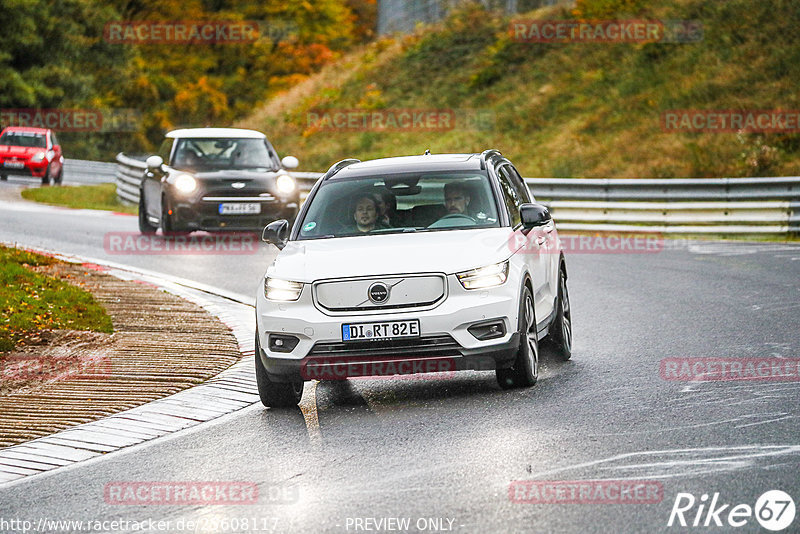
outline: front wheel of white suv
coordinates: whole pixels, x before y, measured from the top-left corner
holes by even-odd
[[[256,336],[255,364],[257,385],[261,402],[265,407],[290,407],[295,406],[300,402],[302,395],[304,386],[303,382],[284,383],[271,381],[264,367],[260,356],[261,349],[257,334]]]
[[[520,343],[516,358],[511,368],[501,369],[496,370],[497,381],[502,389],[509,389],[533,386],[537,382],[539,367],[539,347],[536,330],[536,325],[533,298],[530,290],[526,285],[522,293],[518,323],[518,329],[520,337]]]

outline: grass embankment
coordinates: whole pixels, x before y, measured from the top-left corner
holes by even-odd
[[[662,131],[661,113],[671,109],[800,110],[800,51],[796,36],[800,21],[800,5],[795,1],[728,0],[724,1],[686,0],[665,3],[654,0],[579,0],[578,6],[584,19],[665,19],[696,20],[703,24],[703,40],[692,43],[527,43],[514,41],[508,33],[509,19],[474,8],[460,12],[438,26],[421,28],[413,35],[377,41],[267,103],[239,125],[263,130],[281,150],[299,156],[303,170],[325,170],[333,162],[349,157],[364,159],[393,155],[420,154],[429,147],[433,152],[463,152],[498,147],[529,177],[684,177],[798,175],[800,171],[800,134],[675,133]],[[308,112],[317,109],[410,109],[486,110],[492,122],[443,132],[319,131],[309,126]],[[572,19],[579,14],[564,7],[549,7],[518,16],[529,19]]]
[[[137,214],[137,207],[124,204],[118,200],[115,184],[106,183],[95,185],[73,186],[30,188],[22,191],[22,198],[51,205],[62,206],[72,208],[90,209],[116,211],[122,213]]]
[[[19,343],[39,331],[53,329],[86,330],[101,332],[113,332],[111,319],[90,293],[60,280],[32,271],[31,267],[50,265],[58,261],[51,258],[17,249],[0,246],[0,352],[11,350]]]

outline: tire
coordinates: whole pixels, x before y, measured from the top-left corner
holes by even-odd
[[[559,360],[566,361],[571,358],[572,334],[571,308],[565,273],[563,269],[559,269],[559,285],[556,317],[552,326],[552,332],[550,336],[552,352]]]
[[[539,364],[539,345],[537,337],[535,313],[532,294],[526,285],[523,290],[520,305],[518,324],[518,331],[520,335],[520,343],[516,358],[511,368],[501,369],[496,370],[497,381],[501,388],[506,389],[529,387],[533,386],[538,380]]]
[[[50,166],[49,164],[41,180],[41,184],[45,186],[49,185],[51,180],[50,173]]]
[[[261,402],[265,407],[282,408],[296,406],[300,401],[302,396],[304,384],[303,382],[285,383],[274,382],[269,379],[260,357],[261,349],[257,334],[256,337],[255,366],[257,385]]]
[[[54,184],[61,185],[63,176],[63,164],[59,171],[58,175],[54,178]]]
[[[151,224],[147,218],[146,212],[144,192],[140,189],[140,195],[138,211],[138,221],[140,233],[145,234],[153,234],[157,231],[157,227]]]

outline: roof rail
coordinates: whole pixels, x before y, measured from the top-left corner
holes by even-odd
[[[480,155],[481,169],[486,169],[486,162],[489,157],[496,155],[502,157],[501,152],[497,149],[490,149],[483,151]]]
[[[322,178],[327,179],[335,174],[345,167],[351,165],[355,163],[359,163],[362,161],[357,159],[352,158],[348,159],[342,160],[332,165]]]

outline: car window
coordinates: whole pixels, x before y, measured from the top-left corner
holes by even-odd
[[[506,168],[511,178],[512,182],[517,188],[523,196],[524,202],[528,203],[530,202],[534,202],[534,198],[528,187],[524,180],[518,172],[513,165],[507,165],[503,168]]]
[[[52,144],[54,147],[58,145],[59,145],[59,143],[54,132],[52,132],[50,133],[51,137],[51,140]]]
[[[44,134],[31,132],[5,132],[0,138],[0,145],[25,147],[46,148],[46,139]]]
[[[497,210],[488,177],[484,171],[468,172],[444,172],[386,175],[325,181],[309,200],[309,206],[299,226],[298,239],[312,239],[371,234],[449,230],[499,226]]]
[[[526,196],[514,182],[508,169],[508,165],[503,165],[498,170],[498,181],[503,194],[503,198],[510,217],[512,228],[521,223],[520,206],[526,202]]]
[[[265,140],[261,139],[223,138],[178,138],[172,165],[178,168],[197,170],[244,169],[263,169],[277,170],[276,165],[270,154]]]
[[[270,141],[265,141],[270,156],[274,162],[275,168],[279,168],[281,164],[280,162],[280,158],[277,152],[273,146],[268,142]]]

